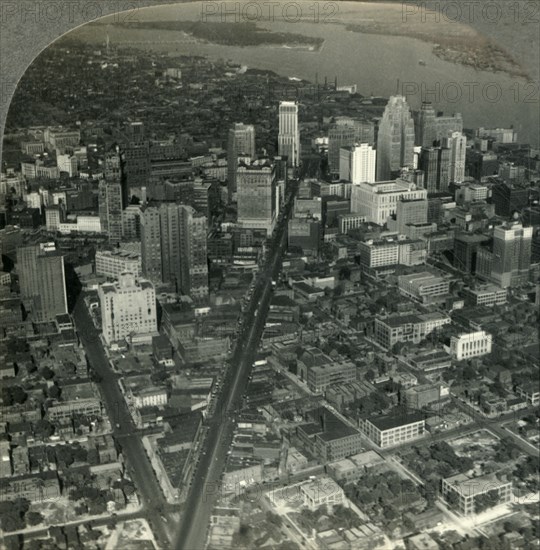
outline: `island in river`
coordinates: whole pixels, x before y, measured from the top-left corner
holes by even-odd
[[[300,34],[277,32],[258,27],[255,23],[249,22],[236,23],[191,21],[146,21],[134,23],[117,23],[113,26],[135,30],[178,31],[204,42],[228,46],[238,46],[242,47],[266,45],[275,45],[285,47],[306,49],[312,51],[318,50],[322,46],[324,39],[317,37],[309,37]]]

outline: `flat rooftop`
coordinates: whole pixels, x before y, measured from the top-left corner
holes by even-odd
[[[425,420],[425,416],[419,413],[409,413],[411,414],[396,415],[398,414],[367,418],[367,420],[377,428],[382,431],[418,422]]]

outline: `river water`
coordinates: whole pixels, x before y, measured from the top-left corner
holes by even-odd
[[[397,92],[405,94],[412,108],[418,108],[423,99],[432,101],[435,106],[447,113],[462,112],[466,128],[515,126],[520,141],[528,141],[537,148],[540,141],[540,110],[538,96],[538,84],[503,72],[480,71],[470,67],[445,61],[432,53],[433,44],[409,37],[379,35],[347,31],[343,23],[361,19],[364,14],[373,17],[373,4],[338,2],[339,12],[330,15],[334,2],[321,3],[317,20],[312,3],[301,2],[301,19],[291,23],[291,17],[279,17],[282,4],[278,6],[277,17],[259,17],[256,21],[258,26],[279,32],[287,32],[325,39],[323,45],[319,50],[309,51],[305,49],[262,46],[239,47],[189,41],[181,32],[119,27],[113,23],[126,20],[121,15],[103,22],[103,26],[83,26],[71,34],[90,43],[104,43],[107,32],[112,44],[142,48],[146,50],[186,55],[203,55],[213,59],[228,59],[251,68],[267,69],[282,75],[315,81],[316,73],[321,83],[326,76],[331,83],[336,76],[339,84],[355,84],[362,95],[389,96]],[[221,9],[222,2],[195,3],[147,8],[138,11],[131,19],[138,21],[185,20],[219,20],[223,15],[208,17],[208,13]],[[232,12],[238,8],[239,4],[232,3]],[[387,6],[382,4],[381,17]]]

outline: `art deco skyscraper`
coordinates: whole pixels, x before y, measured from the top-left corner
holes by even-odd
[[[255,129],[253,125],[246,125],[242,123],[235,123],[230,129],[228,134],[227,157],[227,181],[229,201],[237,189],[236,180],[236,174],[239,156],[246,156],[252,159],[255,159]]]
[[[401,168],[406,167],[413,168],[414,154],[414,122],[408,105],[404,96],[391,96],[380,121],[377,142],[377,181],[385,181],[397,177]]]
[[[33,320],[40,322],[55,320],[56,315],[67,313],[67,299],[65,279],[64,258],[56,249],[54,243],[43,243],[41,244],[21,247],[17,248],[17,270],[19,274],[19,279],[21,294],[24,303],[30,308]]]
[[[279,123],[278,146],[278,154],[281,156],[286,155],[291,166],[298,166],[300,161],[300,136],[298,122],[298,103],[289,101],[281,101],[279,107]]]

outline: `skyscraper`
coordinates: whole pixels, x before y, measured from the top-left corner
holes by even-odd
[[[208,229],[206,216],[197,212],[191,206],[173,203],[164,203],[157,207],[146,207],[141,214],[141,257],[143,274],[155,283],[164,282],[173,284],[177,292],[188,295],[196,300],[205,298],[208,294],[207,233]]]
[[[425,147],[429,147],[433,146],[434,142],[450,136],[454,132],[462,133],[463,129],[463,122],[460,112],[450,116],[445,116],[441,113],[437,113],[430,102],[423,102],[420,111],[417,112],[415,117],[416,123],[416,144]]]
[[[108,234],[111,242],[117,243],[121,240],[123,232],[122,215],[123,210],[127,205],[127,190],[123,180],[122,168],[120,155],[117,152],[106,154],[104,175],[105,179],[100,181],[98,198],[99,212],[102,230]]]
[[[430,147],[422,148],[419,159],[419,169],[424,172],[424,186],[427,190],[429,194],[444,192],[448,191],[450,167],[450,149],[438,146],[436,147]]]
[[[239,166],[237,173],[238,221],[243,227],[257,229],[265,229],[268,235],[272,234],[275,224],[278,204],[275,166],[268,161],[255,161],[248,166],[244,165]]]
[[[356,120],[349,117],[337,117],[334,123],[330,125],[328,137],[328,164],[331,175],[336,176],[339,174],[340,166],[340,148],[350,146],[356,143],[361,143],[374,144],[374,126],[372,122],[360,120]]]
[[[340,178],[356,184],[363,182],[367,182],[371,183],[375,181],[376,157],[376,152],[374,148],[365,142],[348,147],[341,148],[340,153],[340,171],[339,169]]]
[[[235,123],[229,131],[228,137],[227,158],[228,189],[229,201],[237,190],[236,181],[236,173],[239,155],[246,156],[252,159],[255,159],[255,129],[253,125],[246,125],[242,123]]]
[[[280,156],[287,155],[290,165],[295,167],[299,165],[300,159],[300,136],[298,122],[298,103],[289,101],[281,101],[279,107],[279,123],[278,146],[278,153]]]
[[[56,249],[54,243],[43,243],[41,244],[21,247],[17,248],[17,270],[19,274],[19,279],[21,294],[24,303],[31,309],[32,317],[37,323],[54,320],[57,315],[67,313],[67,299],[65,279],[64,258]]]
[[[159,209],[160,219],[161,249],[161,260],[163,281],[173,283],[177,291],[190,296],[194,299],[202,299],[208,295],[207,235],[207,221],[205,216],[196,212],[191,206],[170,203],[161,205]]]
[[[163,281],[161,258],[161,244],[160,215],[159,208],[154,206],[143,208],[140,217],[141,243],[141,253],[142,269],[143,275],[155,283]]]
[[[449,169],[449,182],[458,183],[464,182],[465,174],[465,168],[467,137],[459,132],[453,132],[450,137],[446,139],[446,146],[450,150]]]
[[[524,227],[517,220],[508,224],[496,227],[494,232],[493,249],[493,261],[491,273],[491,279],[502,287],[516,286],[522,284],[528,280],[531,261],[531,251],[533,227]]]
[[[400,168],[405,167],[413,168],[414,156],[414,122],[408,105],[404,96],[391,96],[380,121],[377,142],[377,181],[386,181],[398,175]]]

